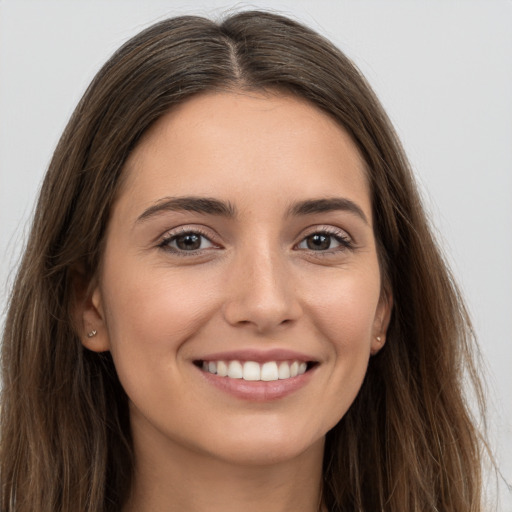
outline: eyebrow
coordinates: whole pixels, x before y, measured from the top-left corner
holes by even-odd
[[[155,204],[145,210],[137,219],[137,223],[147,220],[162,213],[170,211],[190,211],[202,214],[222,216],[228,218],[232,218],[236,216],[236,209],[232,203],[212,198],[189,196],[183,197],[168,197],[160,200]],[[287,212],[287,216],[302,216],[328,212],[333,211],[346,211],[359,217],[368,225],[368,220],[362,209],[354,202],[348,199],[335,197],[336,198],[328,198],[305,200],[292,205]]]
[[[309,215],[334,211],[345,211],[360,217],[367,225],[369,222],[361,207],[354,202],[346,198],[333,197],[335,198],[327,198],[308,200],[303,201],[292,205],[288,211],[288,215],[296,216]]]
[[[236,216],[236,209],[231,203],[218,200],[219,199],[189,196],[184,197],[168,197],[158,201],[158,202],[145,210],[137,219],[137,223],[147,220],[164,212],[175,211],[189,211],[204,214],[223,216],[230,218]]]

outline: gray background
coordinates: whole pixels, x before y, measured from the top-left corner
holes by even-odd
[[[467,299],[488,371],[488,394],[491,413],[491,442],[506,480],[512,482],[512,187],[512,1],[458,1],[369,1],[365,0],[265,1],[232,4],[218,1],[46,1],[0,0],[0,307],[4,310],[9,283],[19,255],[37,191],[53,150],[69,116],[91,78],[107,58],[124,41],[149,24],[168,16],[191,13],[216,17],[227,11],[260,7],[276,10],[299,19],[328,36],[355,61],[374,87],[396,127],[415,170],[432,220],[448,259]],[[512,511],[512,496],[501,484],[501,511]]]

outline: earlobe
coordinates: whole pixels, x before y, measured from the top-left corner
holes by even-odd
[[[110,349],[109,339],[105,319],[100,286],[96,283],[92,282],[86,283],[82,273],[76,273],[73,279],[74,296],[73,313],[75,328],[83,346],[92,351],[97,352],[104,352]]]
[[[371,344],[371,355],[377,354],[382,348],[385,345],[388,327],[390,322],[393,305],[393,299],[391,293],[387,290],[383,290],[379,302],[375,318],[374,333]]]
[[[109,339],[105,321],[100,288],[96,285],[90,296],[84,305],[83,318],[84,331],[81,335],[82,343],[86,348],[95,352],[104,352],[110,349]]]
[[[370,353],[372,356],[377,354],[385,344],[385,335],[378,335],[380,336],[375,336],[372,341]]]

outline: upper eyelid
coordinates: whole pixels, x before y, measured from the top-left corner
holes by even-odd
[[[156,243],[161,243],[169,240],[182,234],[191,233],[196,233],[206,238],[211,242],[217,245],[221,245],[221,237],[216,231],[211,228],[200,225],[190,224],[186,224],[168,229],[156,238]],[[315,224],[302,229],[295,245],[301,242],[306,237],[316,233],[324,233],[335,236],[339,236],[342,238],[347,238],[354,244],[354,237],[345,229],[338,226],[325,224]]]
[[[304,251],[308,252],[308,250],[303,248],[298,247],[310,236],[316,234],[325,234],[332,237],[340,239],[341,248],[330,248],[324,251],[314,251],[316,257],[326,256],[330,255],[337,254],[341,251],[348,250],[356,250],[358,246],[355,240],[347,230],[333,225],[315,225],[302,232],[301,236],[294,245],[294,250]]]
[[[188,233],[196,233],[202,236],[215,243],[214,240],[220,238],[218,234],[214,230],[200,226],[196,225],[184,225],[168,229],[162,234],[158,236],[157,241],[161,241],[168,240],[181,235]]]
[[[353,236],[345,229],[341,228],[337,226],[329,225],[316,225],[306,228],[301,234],[301,241],[305,237],[309,236],[316,233],[326,233],[332,235],[344,235],[351,240],[353,240]]]
[[[213,237],[203,232],[200,228],[196,227],[192,229],[187,229],[187,227],[183,225],[183,229],[175,228],[168,230],[161,236],[157,240],[156,247],[160,250],[162,250],[170,254],[172,253],[176,256],[193,258],[191,257],[203,255],[209,252],[213,249],[215,250],[222,249],[222,245],[215,241]],[[188,234],[196,234],[205,239],[212,245],[209,247],[195,249],[188,251],[177,248],[171,246],[171,243],[181,236]]]
[[[199,231],[185,230],[182,232],[170,233],[164,234],[161,238],[162,242],[167,242],[170,240],[176,239],[182,236],[190,234],[198,235],[199,236],[206,239],[212,243],[216,243],[211,239],[211,237]]]

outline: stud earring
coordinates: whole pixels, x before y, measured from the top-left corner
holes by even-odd
[[[379,341],[381,341],[381,337],[379,336],[376,337],[377,341],[381,342]]]
[[[97,333],[97,331],[95,330],[90,331],[87,335],[90,338],[94,337]]]

